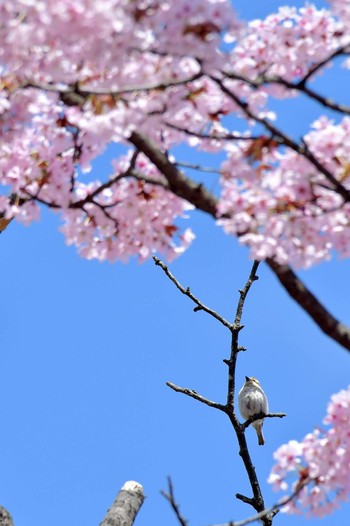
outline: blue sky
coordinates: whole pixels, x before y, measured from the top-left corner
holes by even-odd
[[[41,221],[27,228],[13,223],[1,236],[0,342],[0,398],[2,422],[0,440],[2,476],[0,502],[12,512],[16,526],[97,526],[125,480],[136,480],[143,485],[147,498],[136,522],[137,526],[174,525],[178,523],[159,490],[166,489],[166,476],[171,475],[182,512],[192,526],[207,526],[251,516],[252,510],[234,498],[236,492],[251,494],[239,456],[236,440],[225,416],[165,387],[166,380],[193,389],[216,401],[225,402],[227,371],[222,361],[229,356],[229,335],[219,324],[202,312],[194,313],[192,303],[179,293],[153,262],[110,265],[81,260],[73,248],[67,248],[58,229],[59,218],[44,209]],[[271,411],[283,411],[289,415],[284,420],[270,419],[265,424],[266,446],[258,447],[255,433],[249,428],[246,436],[268,506],[278,499],[266,482],[277,446],[291,439],[300,439],[321,422],[331,394],[349,385],[350,355],[321,333],[284,291],[265,264],[259,270],[260,278],[249,294],[244,312],[241,344],[249,349],[238,358],[237,381],[240,387],[245,375],[258,376],[269,398]],[[251,266],[246,250],[225,234],[203,213],[192,213],[191,224],[197,236],[191,250],[170,265],[173,274],[207,304],[232,320],[238,296],[237,290],[244,285]],[[343,322],[350,323],[348,292],[349,261],[333,260],[301,274],[307,284]],[[297,136],[307,129],[307,122],[321,113],[316,106],[302,107],[303,121],[292,118],[286,102],[282,114],[287,129]],[[275,8],[279,2],[240,2],[235,3],[242,17],[261,16]],[[322,526],[347,523],[350,505],[344,505],[338,512],[322,520]],[[275,525],[317,525],[320,521],[279,515]],[[330,74],[319,80],[320,87],[333,91]]]

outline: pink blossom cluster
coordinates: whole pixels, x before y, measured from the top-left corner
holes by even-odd
[[[269,481],[276,490],[295,492],[297,496],[285,505],[281,510],[290,513],[299,513],[303,512],[310,516],[321,517],[330,513],[339,506],[342,501],[347,500],[350,492],[350,385],[346,390],[342,390],[331,397],[326,416],[323,423],[331,427],[327,429],[318,429],[309,434],[300,442],[293,440],[279,448],[274,454],[276,462],[270,474]],[[290,483],[288,478],[293,478],[294,482]]]
[[[348,200],[341,196],[331,181],[303,156],[289,149],[282,151],[273,142],[243,141],[230,145],[228,157],[222,164],[222,194],[218,208],[219,222],[227,233],[237,235],[242,243],[250,247],[252,257],[256,259],[274,258],[282,264],[292,261],[296,267],[307,267],[331,257],[333,251],[337,251],[342,257],[350,257],[350,120],[347,116],[338,125],[324,117],[313,123],[313,130],[305,136],[305,141],[312,155],[328,170],[349,194]]]
[[[262,20],[258,19],[251,21],[248,25],[246,36],[239,41],[232,54],[232,63],[234,70],[253,80],[263,75],[269,78],[281,78],[288,81],[298,80],[308,73],[311,66],[323,60],[342,45],[350,43],[350,38],[342,22],[337,20],[327,9],[318,9],[311,4],[299,9],[293,7],[280,7],[277,13],[273,13]]]
[[[140,178],[117,178],[127,170],[130,163],[130,157],[123,158],[114,163],[114,173],[110,183],[101,192],[99,182],[88,184],[80,183],[76,188],[75,196],[76,200],[71,207],[63,210],[62,214],[64,223],[61,229],[68,243],[77,246],[81,255],[88,259],[93,259],[114,261],[118,259],[124,261],[135,255],[142,261],[148,258],[156,251],[163,254],[170,261],[183,252],[191,243],[194,237],[192,231],[188,228],[182,233],[175,223],[175,219],[180,216],[184,217],[186,211],[193,208],[190,204],[171,193],[166,187],[166,180],[144,156],[140,155],[136,161],[134,171]],[[141,177],[146,177],[155,184],[144,182]]]
[[[338,15],[341,20],[344,24],[344,25],[349,24],[350,18],[350,4],[348,0],[329,0],[329,3],[333,12],[337,15]]]
[[[137,255],[142,261],[157,250],[162,253],[170,260],[184,251],[195,237],[189,228],[182,233],[175,224],[177,217],[184,216],[185,212],[192,208],[190,204],[176,196],[167,189],[165,179],[147,159],[139,154],[134,171],[141,177],[151,178],[155,185],[149,184],[131,177],[114,181],[125,170],[130,159],[123,157],[114,163],[114,171],[106,185],[95,179],[91,184],[79,180],[75,157],[79,155],[79,168],[86,173],[91,169],[91,163],[106,147],[113,138],[111,133],[117,133],[115,125],[108,126],[104,119],[96,130],[99,117],[87,111],[82,115],[78,109],[68,108],[65,116],[55,94],[30,89],[13,93],[10,108],[12,119],[6,132],[6,140],[0,145],[0,161],[1,181],[17,198],[1,196],[1,209],[7,218],[15,217],[27,224],[39,217],[38,203],[45,203],[55,210],[61,210],[64,223],[62,230],[66,237],[67,243],[76,245],[83,256],[90,259],[127,260],[129,256]],[[22,121],[17,119],[17,113],[21,113]],[[112,111],[108,116],[113,119]]]
[[[271,96],[290,96],[294,91],[274,84],[259,84],[262,77],[297,81],[319,62],[347,43],[344,22],[323,9],[319,10],[310,5],[300,9],[284,8],[262,20],[254,20],[245,27],[238,22],[229,0],[137,0],[4,0],[0,5],[0,181],[3,188],[0,212],[28,223],[38,217],[40,203],[62,213],[67,241],[77,245],[84,256],[112,260],[138,254],[144,259],[155,250],[162,250],[171,258],[187,247],[193,235],[187,230],[182,234],[175,228],[176,216],[181,216],[190,207],[168,189],[164,177],[146,159],[141,157],[145,170],[158,180],[157,184],[143,182],[128,173],[110,185],[125,164],[130,146],[129,139],[134,130],[144,133],[163,151],[171,151],[181,143],[211,153],[224,153],[222,188],[218,210],[219,224],[250,246],[255,258],[271,257],[300,266],[308,266],[329,257],[335,249],[344,257],[348,256],[348,204],[314,166],[292,150],[247,140],[256,119],[273,119],[276,115],[268,108]],[[347,119],[337,125],[321,118],[305,139],[313,155],[348,189]],[[107,182],[94,172],[94,162],[112,145],[118,149],[112,174]],[[231,130],[237,116],[247,129],[239,133]],[[225,135],[243,135],[243,141],[228,141]],[[106,207],[97,201],[112,194]],[[341,2],[333,1],[335,10],[340,13]],[[143,226],[135,229],[136,218]]]
[[[4,72],[10,72],[22,80],[62,83],[78,82],[85,87],[94,86],[118,89],[128,86],[140,87],[144,84],[157,84],[164,81],[174,80],[186,74],[182,66],[182,59],[191,56],[207,63],[214,63],[220,59],[219,47],[222,30],[233,35],[237,32],[238,25],[229,2],[225,0],[180,0],[173,2],[166,0],[145,0],[134,2],[126,0],[36,0],[3,0],[0,7],[0,62],[5,65]]]
[[[139,156],[136,167],[140,176],[151,174],[160,184],[153,185],[134,179],[129,175],[105,187],[98,177],[89,184],[87,177],[94,161],[113,142],[127,150],[127,139],[134,129],[145,132],[164,149],[178,143],[183,134],[163,124],[166,117],[175,124],[190,116],[195,130],[203,125],[210,111],[218,112],[223,96],[216,103],[209,91],[199,104],[193,102],[204,86],[195,84],[186,87],[184,81],[198,75],[201,68],[208,70],[221,66],[223,56],[219,49],[223,33],[230,40],[234,39],[239,27],[228,0],[161,1],[149,0],[134,2],[127,0],[10,0],[0,4],[0,76],[1,83],[0,110],[0,181],[7,196],[1,196],[2,211],[8,219],[14,216],[28,223],[39,216],[38,203],[44,203],[54,210],[61,210],[64,221],[63,231],[69,244],[76,244],[84,257],[112,260],[138,254],[142,260],[158,249],[170,259],[181,253],[194,238],[189,228],[181,233],[175,222],[190,206],[167,189],[165,180],[149,162]],[[81,103],[73,103],[59,93],[71,90],[73,85],[84,93]],[[126,162],[123,156],[115,160],[111,181]],[[86,202],[80,197],[91,192],[95,195],[94,202]]]
[[[27,223],[38,217],[39,210],[35,202],[41,200],[51,204],[54,208],[68,206],[70,198],[69,190],[74,172],[74,163],[73,159],[74,143],[73,135],[66,127],[59,125],[62,109],[57,103],[55,95],[40,92],[33,90],[27,90],[14,93],[9,102],[9,118],[3,123],[0,150],[0,162],[1,184],[19,197],[16,203],[7,197],[6,206],[1,209],[9,217],[17,216]],[[18,202],[23,199],[27,201],[19,207]]]

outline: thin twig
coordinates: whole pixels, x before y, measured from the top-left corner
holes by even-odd
[[[179,509],[179,505],[176,503],[174,493],[172,481],[170,477],[168,477],[168,493],[162,490],[161,493],[168,501],[170,504],[181,526],[187,526],[188,522],[181,514]]]
[[[255,515],[240,521],[231,521],[227,523],[219,524],[212,526],[244,526],[262,519],[268,516],[275,516],[281,508],[290,502],[299,494],[303,487],[309,483],[311,479],[307,478],[299,483],[293,493],[289,496],[282,498],[278,501],[272,506],[263,510]]]
[[[226,412],[227,410],[226,406],[216,402],[214,402],[206,398],[199,394],[195,391],[191,389],[181,387],[176,385],[171,382],[166,382],[166,385],[175,391],[186,395],[210,407],[221,410],[221,411]]]
[[[247,281],[244,288],[239,291],[240,295],[235,318],[234,325],[235,329],[240,327],[241,319],[243,311],[244,303],[247,295],[252,285],[255,281],[259,279],[256,273],[258,269],[260,262],[256,260],[253,263],[251,271]]]
[[[305,84],[299,82],[295,84],[287,81],[283,79],[277,78],[279,79],[266,79],[266,84],[278,84],[283,86],[289,89],[298,91],[306,96],[310,99],[314,100],[323,106],[337,112],[342,114],[349,115],[350,113],[350,107],[344,104],[338,103],[329,98],[322,95],[311,88]]]
[[[252,285],[258,278],[256,274],[259,265],[259,261],[254,261],[251,270],[250,274],[244,288],[238,292],[240,295],[236,311],[233,327],[231,345],[231,350],[230,359],[224,362],[228,365],[228,378],[227,401],[227,406],[231,408],[233,413],[234,407],[235,377],[236,362],[238,353],[241,349],[238,343],[238,339],[239,333],[242,328],[241,321],[245,299]]]
[[[267,75],[263,74],[254,79],[232,72],[224,72],[224,75],[228,78],[238,80],[250,86],[254,89],[258,89],[260,86],[275,84],[281,85],[290,90],[294,90],[307,96],[309,99],[314,100],[323,106],[343,114],[350,115],[350,107],[346,105],[336,102],[329,98],[322,95],[309,87],[307,83],[315,73],[328,64],[335,58],[340,56],[349,54],[349,44],[346,44],[335,50],[327,57],[319,62],[314,64],[304,76],[304,77],[296,82],[292,82],[287,80],[282,77],[268,77]]]
[[[300,81],[300,84],[305,84],[311,77],[312,76],[323,67],[325,66],[335,58],[344,54],[348,54],[349,47],[350,43],[341,46],[335,50],[327,57],[312,66],[309,70]]]
[[[156,265],[161,267],[170,280],[173,282],[180,292],[190,298],[197,306],[194,311],[202,310],[209,314],[217,320],[223,325],[231,331],[233,326],[224,318],[215,311],[211,309],[205,305],[196,297],[192,294],[189,287],[186,288],[182,286],[169,270],[167,266],[157,257],[154,256],[153,259]]]
[[[100,195],[103,191],[109,188],[119,181],[120,179],[125,178],[129,176],[133,173],[138,156],[140,152],[135,150],[132,155],[128,168],[124,172],[119,174],[102,184],[84,198],[84,199],[71,203],[69,207],[72,208],[80,208],[87,203],[92,202],[96,196]]]
[[[222,170],[212,167],[210,167],[202,166],[198,164],[194,164],[182,161],[183,162],[177,161],[175,162],[176,166],[180,167],[208,173],[213,173],[217,174],[222,175]]]
[[[158,186],[167,190],[169,190],[169,185],[167,181],[166,180],[156,179],[152,177],[149,177],[136,170],[132,170],[129,175],[133,178],[135,179],[154,186]]]
[[[287,414],[285,413],[260,413],[251,417],[242,424],[242,428],[245,429],[251,424],[255,421],[260,419],[267,418],[283,418],[287,416]]]
[[[184,128],[181,127],[168,122],[169,121],[164,121],[164,124],[168,127],[185,134],[190,136],[199,138],[203,139],[222,141],[244,141],[255,140],[260,139],[261,135],[254,136],[250,135],[242,135],[237,132],[231,133],[230,132],[219,134],[208,134],[195,131]]]
[[[94,89],[84,88],[78,85],[68,85],[63,87],[53,84],[47,84],[28,80],[19,87],[23,89],[30,88],[39,89],[48,92],[53,92],[66,97],[72,96],[77,103],[84,102],[91,96],[104,96],[108,95],[115,98],[132,93],[155,91],[161,91],[165,89],[190,83],[202,77],[203,75],[201,71],[200,71],[185,79],[173,80],[166,82],[161,82],[153,84],[141,86],[126,86],[117,90],[109,89]]]

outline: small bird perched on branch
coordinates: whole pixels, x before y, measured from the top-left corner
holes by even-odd
[[[244,420],[248,420],[249,418],[261,413],[268,414],[268,403],[267,398],[259,382],[255,377],[246,377],[246,381],[245,383],[239,392],[238,397],[239,410]],[[255,421],[252,424],[257,433],[259,445],[264,445],[265,442],[262,430],[263,422],[263,418]]]

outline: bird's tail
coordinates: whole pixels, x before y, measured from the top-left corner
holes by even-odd
[[[265,443],[264,437],[261,427],[259,431],[257,431],[258,439],[258,444],[260,445],[264,445]]]
[[[253,423],[253,425],[256,430],[258,438],[258,444],[260,445],[264,445],[265,443],[264,437],[262,429],[263,424],[263,420],[258,420]]]

